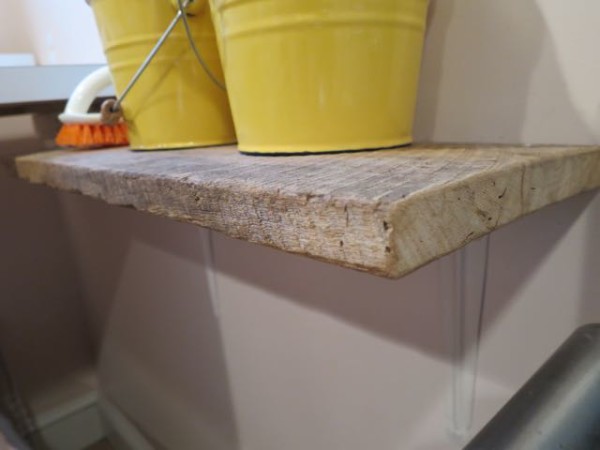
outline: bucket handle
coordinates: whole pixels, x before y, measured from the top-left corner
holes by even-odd
[[[184,26],[185,31],[192,50],[195,55],[197,60],[213,83],[223,90],[227,90],[225,86],[216,76],[211,70],[202,56],[194,41],[186,14],[184,10],[189,4],[194,2],[196,0],[177,0],[178,12],[178,16],[181,16]]]
[[[167,28],[135,73],[125,88],[122,94],[115,99],[106,100],[102,106],[103,113],[102,118],[104,123],[113,123],[119,119],[121,112],[121,105],[124,100],[162,46],[179,21],[182,20],[187,37],[193,52],[196,58],[212,82],[216,84],[220,89],[226,90],[225,86],[214,74],[210,69],[195,44],[192,35],[185,10],[186,7],[196,0],[176,0],[178,9],[177,13]]]

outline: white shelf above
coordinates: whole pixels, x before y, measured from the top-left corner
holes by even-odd
[[[99,67],[99,65],[59,65],[55,66],[34,66],[12,67],[0,67],[0,86],[4,87],[0,92],[0,111],[3,107],[23,104],[57,101],[67,99],[77,84],[88,74]],[[113,95],[113,90],[103,92],[103,95]]]

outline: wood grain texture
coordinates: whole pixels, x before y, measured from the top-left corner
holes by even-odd
[[[400,277],[526,214],[574,195],[600,186],[600,147],[480,147],[417,146],[403,149],[312,156],[256,157],[240,155],[234,147],[224,147],[162,152],[133,152],[123,149],[86,152],[56,151],[19,157],[16,164],[19,176],[27,180],[101,199],[111,204],[124,206],[217,230],[233,237],[388,277]]]

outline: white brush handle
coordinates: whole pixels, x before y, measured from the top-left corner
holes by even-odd
[[[87,112],[95,98],[100,94],[100,92],[111,85],[112,81],[109,68],[107,66],[97,69],[88,75],[79,83],[71,95],[66,105],[64,112],[59,115],[59,119],[63,124],[72,123],[94,124],[101,123],[100,117],[100,113],[89,113]]]

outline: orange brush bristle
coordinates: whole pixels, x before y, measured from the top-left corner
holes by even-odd
[[[55,140],[56,144],[62,147],[71,147],[81,149],[88,149],[128,145],[127,129],[124,123],[118,123],[113,125],[95,124],[64,124],[58,134]]]

